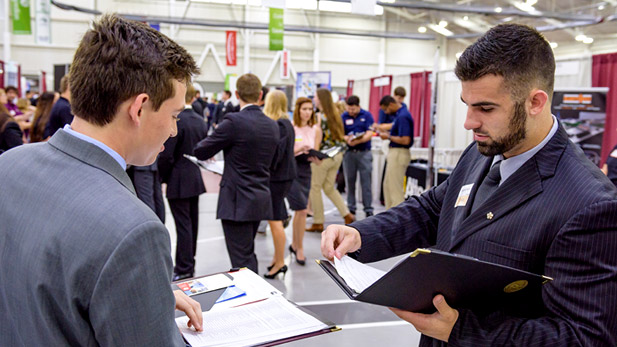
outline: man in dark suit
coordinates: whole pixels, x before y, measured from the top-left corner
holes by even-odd
[[[195,92],[195,96],[194,100],[191,104],[193,111],[203,118],[204,118],[204,106],[205,108],[204,101],[201,99],[200,92],[196,90]]]
[[[448,298],[438,294],[433,301],[437,312],[428,315],[392,309],[398,316],[414,325],[422,333],[421,346],[442,346],[448,343],[458,346],[617,346],[617,192],[612,184],[568,137],[564,129],[550,112],[555,66],[552,50],[544,37],[533,28],[514,24],[505,24],[493,28],[464,52],[457,62],[455,73],[462,82],[462,99],[468,106],[465,128],[474,132],[475,142],[466,149],[453,173],[444,183],[377,216],[346,226],[330,226],[322,237],[322,253],[329,258],[340,257],[348,252],[364,263],[406,253],[418,247],[431,247],[548,276],[555,279],[544,285],[536,297],[526,301],[512,299],[497,308],[479,305],[470,309],[452,308],[447,303]]]
[[[191,105],[195,98],[195,89],[190,85],[187,89],[185,100],[186,104],[185,108],[178,116],[178,135],[170,138],[164,144],[165,148],[158,158],[159,169],[163,182],[167,184],[166,194],[175,223],[177,236],[176,261],[173,280],[176,281],[194,276],[195,257],[198,233],[199,195],[205,192],[205,188],[200,169],[183,155],[193,155],[193,149],[195,145],[207,136],[207,125],[203,119],[193,111]]]
[[[51,136],[59,129],[72,122],[73,116],[70,103],[71,97],[71,91],[69,81],[69,74],[62,77],[60,84],[60,97],[57,102],[53,105],[48,123],[47,124],[44,133],[44,138],[47,138]]]
[[[224,150],[225,166],[221,183],[217,211],[217,216],[222,222],[228,252],[233,267],[247,267],[257,273],[257,260],[254,250],[254,240],[260,220],[272,220],[272,206],[269,186],[270,168],[274,158],[279,140],[279,129],[277,123],[265,116],[256,104],[261,94],[261,83],[254,74],[245,74],[238,79],[236,94],[240,102],[241,112],[228,114],[211,136],[200,142],[195,148],[195,155],[198,159],[205,160],[210,158],[220,151]]]
[[[214,118],[213,119],[213,127],[217,127],[222,121],[228,113],[237,112],[241,111],[240,110],[241,105],[235,106],[234,105],[231,98],[232,94],[229,90],[225,90],[221,101],[217,106]]]

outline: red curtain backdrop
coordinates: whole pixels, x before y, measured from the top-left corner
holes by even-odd
[[[609,87],[609,91],[607,95],[606,116],[605,130],[602,148],[602,165],[604,164],[611,150],[617,143],[617,66],[617,53],[594,55],[592,58],[592,87]]]
[[[353,95],[353,92],[354,80],[348,80],[347,85],[346,97]]]
[[[392,86],[392,75],[386,75],[388,76],[383,76],[371,78],[371,83],[369,101],[369,111],[372,115],[376,123],[378,121],[379,113],[380,108],[379,103],[382,97],[386,95],[390,95]],[[388,78],[389,82],[383,86],[375,86],[375,80],[379,79],[384,77]]]
[[[411,76],[409,110],[414,121],[414,137],[422,136],[421,147],[428,147],[430,135],[430,114],[431,94],[430,71],[423,71],[425,72],[412,73]]]

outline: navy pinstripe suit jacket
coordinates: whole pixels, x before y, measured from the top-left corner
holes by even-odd
[[[400,205],[374,217],[352,224],[361,233],[362,247],[356,258],[363,262],[371,262],[412,251],[418,247],[430,247],[466,255],[552,277],[553,281],[544,286],[536,301],[512,302],[501,308],[459,309],[460,315],[451,333],[449,343],[458,346],[617,346],[617,192],[614,185],[587,159],[579,148],[568,140],[565,130],[561,127],[547,144],[503,183],[477,210],[470,214],[473,197],[493,159],[478,153],[475,143],[467,148],[448,180],[419,196],[412,197]],[[469,202],[463,207],[454,207],[461,187],[474,182]],[[423,335],[420,346],[440,346],[446,344]],[[490,211],[493,219],[486,218]]]

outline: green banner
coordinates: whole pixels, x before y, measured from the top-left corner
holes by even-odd
[[[283,50],[284,24],[283,17],[284,19],[284,10],[279,8],[270,8],[269,11],[270,15],[269,20],[269,50],[274,51],[278,51]]]
[[[30,5],[30,0],[10,0],[10,8],[13,21],[13,34],[24,35],[28,35],[32,34],[31,28]]]

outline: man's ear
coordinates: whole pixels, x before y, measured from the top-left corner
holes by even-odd
[[[538,89],[533,89],[530,93],[528,101],[529,103],[529,115],[534,116],[540,114],[543,110],[547,104],[549,99],[548,95],[545,91]]]
[[[145,93],[142,93],[134,97],[132,101],[129,105],[128,113],[131,120],[135,125],[139,125],[140,123],[144,105],[149,99],[149,95]]]

